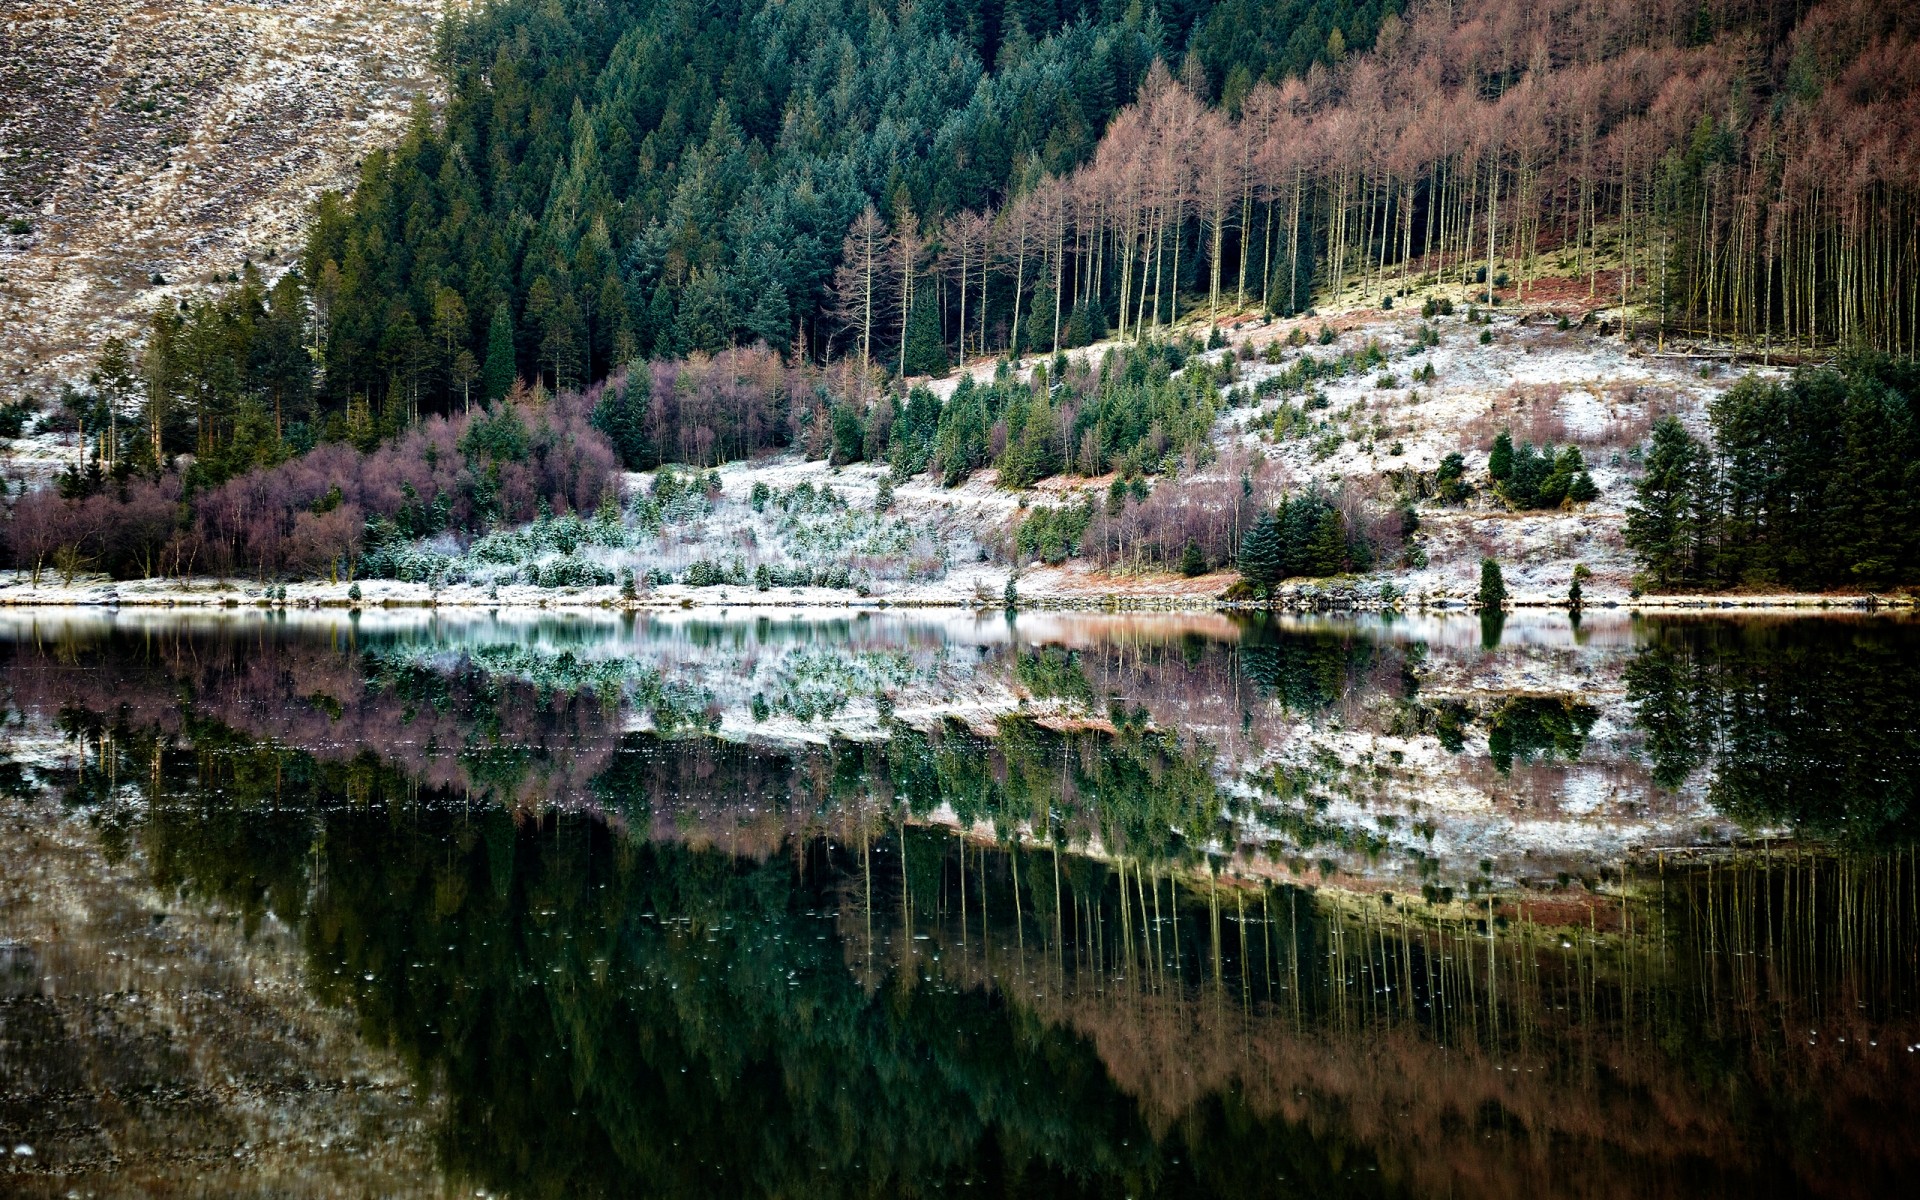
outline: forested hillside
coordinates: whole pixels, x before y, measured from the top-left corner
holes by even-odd
[[[855,5],[844,0],[698,6],[675,0],[504,0],[445,22],[438,52],[453,98],[439,121],[423,110],[397,147],[367,157],[356,192],[321,204],[303,262],[318,410],[344,415],[356,400],[390,421],[502,394],[515,376],[580,386],[635,358],[670,358],[758,341],[814,361],[851,356],[906,374],[941,371],[956,358],[1150,332],[1202,302],[1289,311],[1386,295],[1436,273],[1524,299],[1540,276],[1578,277],[1590,293],[1634,306],[1639,322],[1804,346],[1864,342],[1899,353],[1915,346],[1920,287],[1916,17],[1899,6],[1645,0],[1401,4],[1314,0],[1080,8],[1040,4]],[[259,401],[256,382],[177,379],[209,368],[170,361],[147,372],[190,404]]]
[[[299,266],[272,285],[249,266],[227,291],[162,309],[143,348],[109,343],[90,387],[68,398],[95,465],[67,481],[70,499],[193,453],[185,498],[333,441],[371,453],[428,416],[467,413],[529,383],[533,395],[588,392],[593,426],[630,470],[794,447],[813,457],[891,462],[900,479],[933,467],[949,485],[988,465],[1011,487],[1061,472],[1161,476],[1207,460],[1224,410],[1385,364],[1375,343],[1293,365],[1256,397],[1234,394],[1231,363],[1180,373],[1210,322],[1466,300],[1482,312],[1562,300],[1626,338],[1674,333],[1803,354],[1860,346],[1907,357],[1920,337],[1920,11],[1861,0],[1454,0],[1191,0],[1176,4],[852,3],[847,0],[500,0],[444,19],[436,56],[450,99],[364,163],[357,188],[319,203]],[[1109,361],[964,382],[945,402],[906,383],[975,360],[1059,351],[1111,338],[1134,345]],[[1238,534],[1231,529],[1197,564],[1227,561]],[[1311,394],[1276,437],[1313,425]]]

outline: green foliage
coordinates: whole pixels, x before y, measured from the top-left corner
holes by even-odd
[[[1244,580],[1263,589],[1290,577],[1322,577],[1371,568],[1374,550],[1361,533],[1350,529],[1342,512],[1317,490],[1284,498],[1273,511],[1260,513],[1241,542],[1237,565]]]
[[[830,460],[835,466],[860,461],[864,458],[865,436],[865,425],[860,415],[850,403],[842,402],[833,406],[830,413],[832,440]]]
[[[630,470],[645,470],[660,464],[660,450],[650,435],[648,419],[651,397],[651,379],[649,371],[640,370],[628,373],[622,386],[610,385],[604,389],[591,415],[592,424],[606,436],[625,467]]]
[[[1091,707],[1095,701],[1094,690],[1083,669],[1077,652],[1047,645],[1017,656],[1015,660],[1015,677],[1035,698],[1069,700]]]
[[[1180,563],[1180,572],[1190,578],[1205,574],[1207,570],[1206,559],[1197,541],[1190,539],[1183,550]]]
[[[947,347],[942,335],[937,289],[929,286],[918,289],[907,326],[904,359],[905,373],[909,375],[944,375],[950,367]]]
[[[1015,542],[1019,560],[1023,562],[1038,558],[1052,564],[1058,564],[1078,552],[1093,515],[1093,506],[1090,499],[1084,503],[1061,506],[1039,506],[1030,511],[1017,528]]]
[[[1701,546],[1689,578],[1716,585],[1879,586],[1920,582],[1920,432],[1913,406],[1920,400],[1920,365],[1856,354],[1836,368],[1804,368],[1785,383],[1744,379],[1712,405],[1715,460],[1689,477]]]
[[[1698,580],[1702,574],[1704,526],[1710,521],[1709,505],[1710,469],[1706,448],[1673,416],[1664,416],[1654,424],[1644,477],[1636,484],[1634,502],[1629,506],[1623,541],[1656,585],[1666,587]]]
[[[1498,484],[1504,484],[1511,479],[1514,467],[1515,452],[1510,433],[1503,428],[1496,437],[1489,454],[1488,471],[1490,477]]]
[[[462,453],[481,462],[523,462],[527,460],[531,447],[527,428],[513,405],[501,404],[490,409],[485,416],[473,423],[458,446]]]
[[[1463,455],[1457,451],[1445,456],[1436,472],[1435,481],[1435,497],[1445,504],[1460,504],[1471,492],[1471,488],[1465,481],[1465,467]]]
[[[514,339],[511,315],[507,302],[503,299],[496,306],[489,322],[481,381],[483,399],[491,403],[504,398],[517,378]]]
[[[1286,565],[1280,543],[1278,523],[1271,510],[1263,510],[1243,536],[1239,548],[1237,567],[1244,579],[1258,588],[1269,588],[1283,577]]]
[[[1502,775],[1510,773],[1516,759],[1525,763],[1538,758],[1578,760],[1587,736],[1600,712],[1591,706],[1557,698],[1517,697],[1503,703],[1489,718],[1488,751],[1494,766]]]
[[[889,460],[895,477],[903,480],[926,471],[934,460],[943,418],[943,408],[939,399],[927,388],[921,386],[912,389],[890,432]]]
[[[516,376],[558,383],[596,379],[636,357],[670,358],[758,341],[786,348],[804,328],[821,354],[833,324],[820,319],[843,234],[866,204],[934,219],[1000,205],[1028,164],[1059,175],[1087,160],[1114,110],[1131,99],[1169,32],[1177,45],[1197,13],[1150,20],[1143,11],[1032,10],[1019,15],[1018,49],[1004,44],[1000,10],[936,5],[897,10],[838,0],[801,4],[731,0],[703,7],[676,0],[503,0],[447,16],[440,58],[451,80],[443,123],[421,112],[397,147],[369,154],[350,199],[329,198],[316,216],[303,261],[310,280],[328,279],[327,389],[334,399],[386,387],[401,346],[426,337],[439,288],[451,287],[486,328],[450,329],[446,346],[470,350],[485,336],[487,396],[501,387],[496,345],[510,341]],[[936,370],[945,354],[936,286],[907,318],[909,369]],[[429,395],[446,395],[446,371],[427,353],[420,369]],[[504,305],[513,325],[498,339],[496,315]],[[990,306],[1004,314],[1014,299],[1001,290]],[[879,328],[897,342],[897,321]]]
[[[1908,630],[1899,625],[1811,622],[1771,623],[1756,627],[1720,621],[1688,620],[1658,622],[1625,671],[1626,688],[1657,784],[1677,789],[1702,767],[1712,768],[1707,798],[1715,809],[1754,829],[1789,829],[1873,850],[1910,843],[1920,831],[1920,661]]]
[[[1481,560],[1480,580],[1477,595],[1477,604],[1484,611],[1500,611],[1505,605],[1507,594],[1501,569],[1497,561],[1490,557]]]
[[[1497,436],[1489,458],[1489,474],[1496,482],[1496,493],[1514,509],[1556,508],[1569,501],[1586,502],[1597,498],[1598,492],[1577,447],[1569,446],[1557,453],[1551,445],[1538,450],[1529,443],[1522,443],[1516,450],[1507,431],[1503,430]]]

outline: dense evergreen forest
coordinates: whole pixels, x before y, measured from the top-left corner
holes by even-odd
[[[1862,343],[1910,354],[1920,314],[1915,15],[1857,0],[1634,0],[1477,1],[1406,8],[1397,0],[1247,0],[1167,6],[759,4],[698,6],[667,0],[502,0],[446,22],[439,53],[451,96],[439,116],[422,109],[399,145],[368,157],[353,195],[324,199],[294,277],[306,307],[253,284],[254,295],[165,314],[129,387],[203,456],[270,418],[331,438],[501,396],[516,377],[580,387],[638,359],[671,359],[759,342],[808,363],[850,358],[911,376],[966,358],[1149,334],[1199,306],[1294,312],[1330,295],[1386,296],[1444,279],[1487,287],[1489,301],[1525,297],[1546,273],[1634,303],[1650,324],[1801,346]],[[289,356],[280,313],[296,324],[312,369]]]
[[[1912,580],[1920,570],[1920,430],[1914,419],[1920,397],[1920,368],[1911,360],[1895,362],[1862,355],[1836,368],[1805,369],[1784,383],[1748,378],[1711,406],[1711,447],[1670,416],[1655,424],[1643,476],[1624,533],[1652,589],[1788,586],[1810,590],[1837,584],[1881,586]]]

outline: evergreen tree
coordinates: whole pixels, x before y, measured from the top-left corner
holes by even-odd
[[[1583,582],[1592,576],[1592,570],[1583,563],[1574,566],[1568,596],[1568,608],[1577,615],[1582,609],[1584,604]]]
[[[1207,571],[1205,559],[1198,542],[1189,538],[1183,552],[1180,565],[1181,573],[1189,578],[1201,575]]]
[[[511,388],[517,376],[511,315],[507,303],[503,300],[496,307],[489,326],[485,361],[481,377],[483,398],[490,403],[503,398]]]
[[[1464,500],[1471,490],[1465,482],[1465,468],[1463,456],[1458,452],[1451,452],[1444,457],[1435,475],[1435,496],[1444,504],[1457,504]]]
[[[1504,483],[1510,479],[1514,465],[1514,446],[1509,432],[1503,429],[1496,437],[1489,455],[1488,470],[1489,475],[1495,482]]]
[[[1629,508],[1624,533],[1625,545],[1634,552],[1657,586],[1666,587],[1696,580],[1701,536],[1701,517],[1707,469],[1705,448],[1687,431],[1677,418],[1668,414],[1655,423],[1644,476],[1635,487],[1635,501]]]
[[[1283,569],[1278,523],[1272,511],[1262,511],[1241,540],[1237,565],[1242,578],[1259,589],[1271,588],[1281,577]]]
[[[1503,610],[1507,597],[1501,568],[1495,559],[1488,557],[1482,559],[1477,602],[1483,612],[1497,612]]]
[[[1327,504],[1319,512],[1314,523],[1313,534],[1307,550],[1304,573],[1316,576],[1329,576],[1341,573],[1347,566],[1347,539],[1345,535],[1345,522],[1339,511]]]
[[[944,375],[949,368],[947,349],[941,335],[936,290],[929,286],[917,289],[906,332],[905,370],[908,375]]]

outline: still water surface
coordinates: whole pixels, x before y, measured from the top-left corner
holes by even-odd
[[[0,1191],[25,1195],[663,1195],[1538,1196],[1861,1195],[1889,1192],[1920,1165],[1920,897],[1912,848],[1920,757],[1920,626],[1893,620],[1450,620],[1381,622],[882,614],[853,618],[74,613],[0,618]]]

